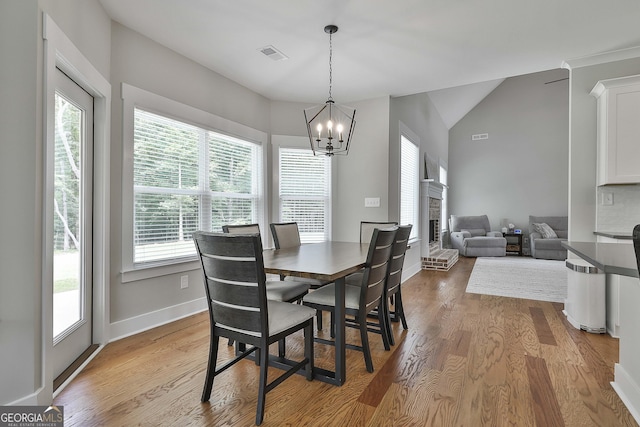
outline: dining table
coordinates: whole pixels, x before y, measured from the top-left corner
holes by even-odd
[[[352,242],[324,241],[324,242],[303,244],[299,246],[281,249],[267,249],[263,251],[264,268],[266,273],[288,276],[317,279],[323,281],[335,283],[335,366],[333,371],[318,367],[314,367],[314,379],[340,386],[346,382],[345,301],[345,277],[363,268],[366,261],[369,245]]]

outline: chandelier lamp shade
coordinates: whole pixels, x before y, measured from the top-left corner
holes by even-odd
[[[332,35],[338,31],[338,27],[334,25],[326,25],[324,30],[329,36],[329,97],[325,103],[304,110],[308,134],[312,150],[314,155],[323,154],[327,156],[340,155],[347,155],[355,126],[355,109],[335,103],[332,97]]]

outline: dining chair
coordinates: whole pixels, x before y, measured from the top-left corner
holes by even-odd
[[[399,224],[396,222],[380,222],[360,221],[360,243],[370,243],[373,231],[375,228],[382,229],[395,226]]]
[[[205,383],[200,401],[205,402],[210,400],[214,378],[253,352],[259,365],[259,387],[256,414],[256,424],[261,425],[264,415],[266,394],[291,375],[304,368],[307,380],[313,380],[314,357],[313,346],[313,319],[316,310],[306,306],[268,299],[262,252],[263,248],[259,234],[235,234],[196,232],[193,236],[201,263],[210,319],[210,346]],[[300,330],[304,330],[304,357],[302,361],[283,360],[290,368],[268,383],[269,345]],[[220,337],[225,337],[251,346],[220,366],[216,366]]]
[[[345,347],[363,352],[367,372],[374,372],[368,338],[367,314],[378,308],[379,325],[382,330],[382,336],[385,349],[389,348],[387,325],[383,317],[384,310],[380,307],[382,303],[382,296],[388,267],[397,229],[396,227],[381,230],[376,228],[373,233],[367,256],[360,286],[351,286],[345,285],[345,314],[354,317],[349,319],[350,326],[357,326],[360,331],[361,341],[361,346],[347,344]],[[331,312],[333,318],[335,314],[335,282],[306,295],[303,299],[303,304],[317,309]],[[316,342],[335,345],[333,341],[316,338]]]
[[[402,272],[409,238],[412,228],[412,224],[399,226],[395,238],[383,293],[383,300],[387,303],[382,305],[383,311],[383,317],[386,323],[389,334],[388,338],[391,345],[396,345],[391,326],[391,321],[396,322],[401,321],[403,329],[407,330],[408,326],[406,320],[402,298],[401,289],[401,284]],[[345,280],[348,286],[361,286],[362,280],[362,273],[358,272],[348,276]],[[380,328],[379,323],[368,323],[376,329],[370,329],[370,332],[382,333],[384,329]],[[379,318],[379,313],[375,310],[369,314],[369,317]],[[390,303],[393,303],[393,312],[390,308]]]
[[[300,246],[301,244],[299,229],[296,222],[288,222],[286,223],[271,223],[270,228],[276,249],[282,249]],[[315,290],[328,284],[329,282],[319,280],[311,278],[304,278],[292,276],[281,276],[281,280],[289,282],[304,283],[309,284],[310,288]],[[317,318],[317,326],[318,330],[322,330],[322,312],[318,309]]]
[[[274,280],[270,279],[266,281],[267,299],[286,302],[301,302],[302,298],[308,293],[311,284],[304,282],[284,282],[281,280]],[[259,224],[243,224],[241,225],[223,225],[222,229],[224,233],[233,234],[260,234]],[[284,358],[285,344],[284,339],[280,344],[280,356]],[[228,344],[230,346],[234,344],[233,339],[229,339]]]

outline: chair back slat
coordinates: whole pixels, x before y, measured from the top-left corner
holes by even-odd
[[[380,222],[360,221],[360,243],[369,243],[372,237],[374,229],[378,228],[379,229],[383,229],[395,226],[398,222]]]
[[[398,229],[393,247],[392,252],[387,281],[387,290],[388,294],[393,294],[398,287],[400,286],[403,267],[410,233],[413,225],[409,224],[410,225],[399,226]]]
[[[212,321],[219,327],[236,330],[252,335],[258,336],[265,332],[267,323],[265,276],[262,258],[262,246],[259,234],[225,234],[196,232],[194,237],[201,261],[205,283],[205,289]]]
[[[270,224],[270,227],[274,241],[275,249],[282,249],[300,246],[301,244],[298,226],[296,222],[292,222],[288,223],[274,223]]]
[[[386,276],[397,229],[394,225],[393,228],[375,229],[371,239],[363,276],[363,282],[361,288],[361,297],[360,307],[366,307],[366,312],[373,310],[378,305],[383,293]]]
[[[256,233],[260,234],[260,229],[259,224],[244,224],[240,225],[223,225],[222,228],[224,233],[235,234],[251,234]]]

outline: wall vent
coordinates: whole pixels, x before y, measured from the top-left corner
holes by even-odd
[[[489,139],[488,138],[488,133],[485,133],[481,134],[475,134],[471,136],[472,141],[483,140]]]
[[[280,51],[273,46],[270,45],[257,49],[261,52],[266,56],[275,61],[278,61],[288,59],[288,57]]]

